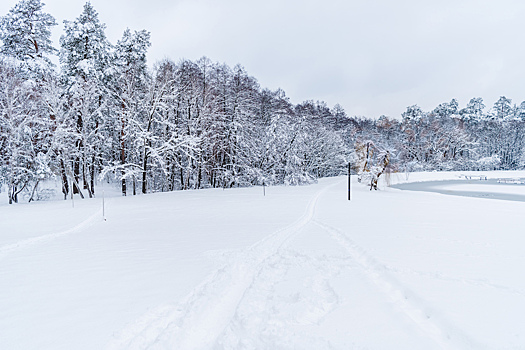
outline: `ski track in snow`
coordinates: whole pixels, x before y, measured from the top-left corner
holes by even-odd
[[[315,210],[319,197],[338,182],[321,189],[312,197],[304,214],[294,223],[267,236],[250,247],[230,258],[230,262],[215,271],[178,304],[160,306],[150,311],[116,334],[106,348],[110,350],[125,349],[162,349],[260,348],[271,348],[276,333],[287,332],[285,324],[319,324],[325,316],[335,309],[340,302],[340,298],[330,284],[330,278],[344,269],[357,269],[379,289],[395,309],[412,321],[414,326],[440,347],[446,349],[484,349],[482,345],[469,338],[464,332],[447,322],[423,300],[392,276],[395,271],[385,266],[350,239],[346,233],[315,219]],[[285,244],[291,240],[306,226],[312,224],[325,231],[348,253],[348,258],[343,261],[337,261],[332,257],[324,257],[323,261],[295,252]],[[284,281],[283,277],[292,270],[308,268],[307,288],[301,287],[299,292],[291,296],[274,295],[274,291]],[[291,333],[281,337],[291,341],[291,347],[301,343],[310,348],[332,348],[329,341],[304,334],[298,335]],[[258,339],[252,339],[254,329],[258,335]]]
[[[316,193],[310,201],[304,214],[294,223],[267,236],[240,253],[229,263],[217,270],[198,286],[178,305],[162,306],[147,313],[138,320],[114,336],[107,348],[111,350],[118,349],[163,349],[167,347],[175,349],[183,349],[187,348],[198,349],[212,348],[234,316],[239,305],[245,294],[269,259],[304,227],[313,220],[316,205],[320,196],[330,188],[339,183],[335,183],[325,187]]]
[[[78,224],[71,228],[60,232],[52,233],[26,239],[24,239],[14,243],[6,245],[0,247],[0,258],[1,258],[14,251],[21,249],[40,243],[52,240],[59,237],[78,232],[82,231],[96,222],[96,219],[102,216],[102,210],[100,209],[92,215]]]
[[[397,274],[413,275],[425,278],[444,281],[447,282],[453,282],[462,283],[478,287],[491,288],[509,293],[510,294],[525,296],[525,290],[521,289],[514,288],[499,284],[494,283],[487,279],[458,278],[449,276],[440,272],[425,272],[409,269],[400,269],[389,266],[384,266],[387,270]]]
[[[421,331],[425,334],[443,349],[484,349],[482,345],[475,342],[460,330],[450,324],[440,317],[417,296],[400,282],[388,273],[388,269],[351,240],[348,235],[336,228],[330,226],[314,219],[313,223],[329,233],[340,245],[346,249],[352,259],[357,262],[363,272],[382,292],[388,296],[396,308],[401,311],[419,327]]]
[[[333,347],[329,340],[320,338],[312,334],[296,333],[293,326],[320,325],[327,315],[337,308],[342,300],[330,283],[330,279],[345,270],[353,268],[353,262],[345,258],[339,258],[323,256],[317,257],[302,254],[289,248],[282,248],[263,263],[259,272],[245,293],[236,310],[235,314],[216,341],[215,348],[220,349],[256,349],[303,348],[332,349]]]

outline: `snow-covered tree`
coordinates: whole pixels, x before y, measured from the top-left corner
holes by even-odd
[[[138,127],[143,121],[145,109],[145,98],[148,90],[149,78],[148,69],[146,63],[146,53],[150,45],[150,33],[145,30],[137,31],[126,29],[121,39],[117,42],[111,62],[107,87],[112,100],[110,104],[114,110],[113,121],[114,132],[118,135],[119,163],[106,164],[119,173],[122,195],[127,195],[127,180],[132,180],[134,195],[136,191],[136,183],[142,174],[142,168],[140,160],[142,152],[134,145],[138,143],[144,145],[144,139],[138,139],[144,136]]]
[[[433,113],[438,116],[443,118],[447,118],[457,114],[458,112],[458,103],[456,99],[452,99],[449,103],[443,103],[441,104],[433,110]]]
[[[355,146],[356,150],[358,174],[358,182],[365,183],[372,189],[377,190],[377,187],[379,178],[385,171],[389,165],[391,156],[389,151],[381,148],[378,148],[372,140],[365,141],[358,141]]]
[[[511,117],[512,107],[512,100],[503,96],[501,96],[494,104],[493,108],[492,109],[491,117],[497,120],[502,120]]]
[[[61,48],[60,53],[60,61],[62,65],[64,75],[69,79],[80,77],[87,80],[91,77],[98,77],[107,68],[109,57],[109,53],[110,45],[106,38],[105,31],[106,26],[99,21],[98,14],[91,4],[88,1],[84,6],[81,14],[75,21],[64,21],[64,34],[60,39]]]
[[[48,139],[47,141],[48,119],[39,117],[41,110],[37,92],[33,82],[25,79],[20,62],[5,58],[0,60],[0,146],[0,176],[8,185],[9,203],[18,202],[18,196],[22,191],[37,187],[39,181],[52,175],[48,165],[44,166],[44,158],[47,163]]]
[[[519,106],[516,107],[516,109],[515,116],[517,120],[525,121],[525,101],[522,101]]]
[[[52,45],[50,28],[57,24],[53,16],[42,11],[44,4],[39,0],[22,0],[13,7],[7,15],[3,16],[0,20],[0,37],[2,44],[0,51],[3,55],[14,58],[25,63],[23,66],[27,71],[30,78],[37,78],[42,76],[42,71],[47,71],[52,64],[50,57],[56,53],[56,49]]]
[[[74,180],[73,193],[82,193],[76,184],[83,182],[83,188],[87,190],[90,197],[94,196],[94,189],[95,170],[101,137],[99,129],[103,122],[102,110],[106,101],[104,97],[104,71],[108,68],[109,50],[110,46],[104,33],[105,25],[100,23],[97,13],[90,3],[86,3],[80,16],[74,21],[64,21],[65,27],[64,34],[60,40],[61,45],[60,58],[62,65],[63,84],[68,98],[68,109],[70,118],[75,121],[75,132],[72,136],[75,141],[75,148],[69,152],[73,158]]]
[[[462,121],[469,123],[475,122],[481,120],[483,116],[483,111],[486,106],[485,105],[482,98],[472,98],[468,103],[466,107],[460,110],[459,114]]]

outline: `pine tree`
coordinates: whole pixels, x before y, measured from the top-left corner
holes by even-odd
[[[460,110],[459,114],[460,114],[462,120],[467,123],[473,123],[478,121],[482,119],[483,115],[483,111],[485,107],[485,105],[482,98],[472,98],[464,109]]]
[[[61,46],[60,57],[64,74],[67,77],[81,77],[86,80],[91,77],[97,77],[107,68],[110,45],[106,38],[105,31],[105,24],[99,23],[98,14],[88,1],[83,7],[83,11],[75,21],[64,21],[65,28],[64,29],[65,34],[61,36],[60,42]]]
[[[501,96],[494,104],[492,113],[492,117],[498,120],[502,120],[511,117],[512,107],[511,102],[512,104],[512,100],[503,96]]]
[[[41,70],[47,70],[52,64],[49,56],[55,55],[57,51],[52,45],[50,28],[56,25],[54,17],[49,14],[42,11],[44,4],[39,0],[22,0],[11,9],[8,14],[2,17],[0,23],[0,38],[3,44],[1,48],[1,53],[8,57],[12,57],[20,61],[25,62],[27,68],[32,74],[32,79],[37,75],[42,75]]]
[[[83,11],[74,22],[64,21],[65,27],[65,33],[60,40],[61,45],[60,58],[62,65],[62,73],[64,86],[68,100],[70,118],[74,119],[76,126],[74,136],[75,148],[70,151],[73,161],[73,192],[82,195],[79,185],[82,176],[83,188],[87,190],[90,197],[94,195],[94,185],[96,158],[99,153],[100,134],[99,129],[103,121],[101,117],[105,101],[103,83],[104,77],[103,73],[108,65],[110,45],[105,36],[105,25],[100,23],[97,13],[89,2],[84,5]]]

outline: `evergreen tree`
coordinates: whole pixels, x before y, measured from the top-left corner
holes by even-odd
[[[511,117],[512,107],[511,102],[512,104],[512,100],[505,97],[506,96],[501,96],[494,104],[492,111],[492,117],[498,120],[502,120]]]
[[[474,122],[481,120],[483,116],[483,112],[485,105],[482,98],[472,98],[464,109],[460,110],[459,114],[461,119],[467,123]]]
[[[52,45],[50,28],[57,24],[53,16],[42,11],[44,4],[39,0],[22,0],[11,9],[8,14],[2,17],[0,21],[0,38],[2,42],[1,53],[5,55],[26,63],[32,73],[38,72],[42,69],[47,69],[51,64],[50,56],[55,54],[56,50]]]
[[[68,98],[69,114],[76,124],[75,133],[71,135],[75,141],[75,148],[69,152],[73,159],[74,179],[73,192],[83,195],[79,187],[81,177],[83,186],[91,198],[94,194],[94,185],[96,158],[99,153],[100,134],[99,129],[103,121],[101,117],[105,101],[103,84],[104,78],[103,74],[108,65],[109,51],[110,46],[104,33],[105,25],[100,23],[97,13],[90,3],[86,3],[80,16],[74,22],[64,21],[65,33],[60,40],[61,46],[60,57],[64,87]]]

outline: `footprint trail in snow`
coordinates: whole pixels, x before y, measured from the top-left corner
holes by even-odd
[[[357,283],[369,283],[374,286],[382,304],[391,305],[373,311],[384,317],[400,321],[404,325],[423,334],[428,340],[427,348],[480,348],[462,332],[433,314],[424,302],[390,275],[387,269],[354,243],[342,232],[315,219],[315,209],[320,197],[336,183],[322,189],[312,197],[303,215],[292,224],[266,237],[244,251],[230,255],[228,262],[211,274],[184,299],[175,305],[163,305],[149,312],[117,334],[108,345],[108,349],[164,349],[169,348],[218,349],[293,348],[317,349],[322,348],[361,348],[358,342],[354,343],[332,341],[323,328],[324,323],[330,318],[339,319],[358,317],[358,315],[335,315],[339,309],[343,309],[353,294],[344,287],[332,285],[343,275],[350,273]],[[301,251],[300,239],[305,231],[313,232],[323,240],[318,243],[329,241],[338,249],[327,250],[324,254]],[[324,335],[315,335],[320,328]]]

